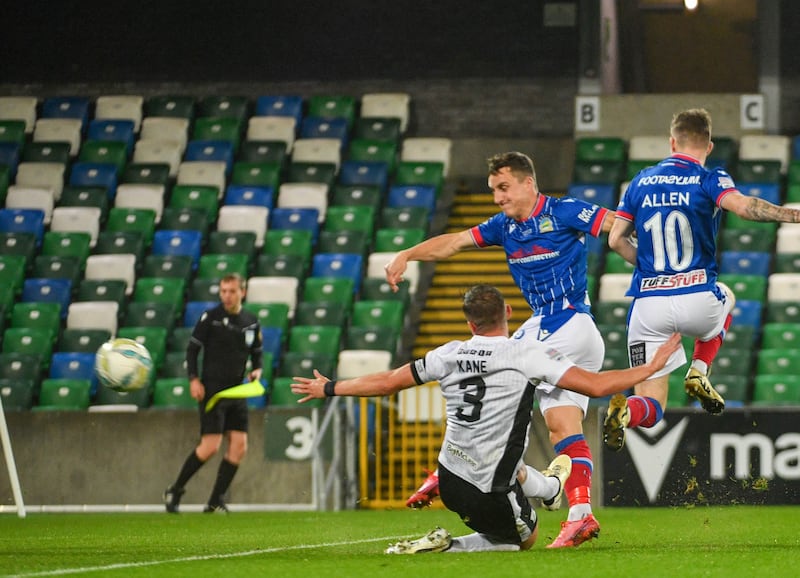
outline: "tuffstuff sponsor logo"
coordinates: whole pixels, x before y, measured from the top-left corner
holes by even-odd
[[[650,277],[642,278],[640,285],[640,291],[644,292],[649,291],[671,289],[676,289],[693,286],[704,285],[707,283],[707,277],[706,270],[702,269],[683,273],[679,273],[671,275],[661,275],[654,277]]]

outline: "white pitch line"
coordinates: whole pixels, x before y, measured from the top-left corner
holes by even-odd
[[[4,575],[3,578],[24,578],[46,576],[56,576],[94,572],[110,571],[120,569],[146,567],[174,563],[236,558],[277,552],[352,545],[388,540],[398,540],[396,536],[384,537],[350,541],[268,548],[223,554],[202,555],[152,561],[110,564],[106,565],[52,570],[8,575]]]

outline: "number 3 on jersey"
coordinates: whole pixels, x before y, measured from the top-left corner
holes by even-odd
[[[456,412],[456,417],[461,420],[472,423],[480,420],[480,413],[483,405],[482,400],[486,392],[486,386],[484,380],[479,376],[475,376],[460,382],[459,389],[465,390],[463,397],[463,401],[466,407],[459,408]]]

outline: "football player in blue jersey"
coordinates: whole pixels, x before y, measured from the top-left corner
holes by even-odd
[[[717,281],[716,240],[723,208],[749,221],[800,222],[800,211],[744,195],[738,191],[732,178],[723,168],[705,169],[704,164],[713,147],[711,139],[711,117],[705,109],[690,109],[674,114],[670,128],[671,156],[635,176],[620,202],[609,238],[609,245],[635,267],[628,295],[633,297],[628,324],[628,347],[631,366],[645,362],[674,331],[695,338],[692,361],[684,382],[686,392],[698,400],[707,413],[718,414],[724,410],[724,401],[708,379],[710,367],[718,352],[730,323],[735,297],[731,289]],[[652,427],[662,419],[667,400],[669,374],[686,362],[685,352],[681,349],[674,354],[665,368],[635,387],[633,396],[616,395],[611,399],[604,423],[604,443],[616,452],[624,446],[625,427]]]
[[[521,338],[542,341],[562,352],[583,369],[596,372],[601,368],[605,352],[603,341],[591,315],[587,287],[587,258],[586,235],[598,236],[610,230],[615,212],[571,197],[555,198],[539,192],[533,160],[521,152],[506,152],[488,159],[488,185],[500,212],[483,222],[461,232],[438,235],[399,252],[386,267],[386,280],[396,290],[409,261],[434,261],[447,258],[462,250],[495,246],[503,247],[511,274],[532,310],[532,316],[516,331]],[[555,452],[569,456],[572,462],[572,474],[565,487],[569,508],[568,516],[559,535],[549,547],[577,546],[599,534],[599,524],[592,513],[590,492],[593,464],[591,452],[581,427],[588,407],[588,397],[560,389],[553,384],[543,382],[536,388],[536,398],[547,425]],[[438,480],[434,471],[407,503],[410,507],[425,505],[437,494]],[[544,507],[555,510],[561,505],[559,500]]]

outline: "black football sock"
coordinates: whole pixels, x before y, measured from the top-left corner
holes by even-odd
[[[180,489],[184,488],[186,484],[191,478],[205,463],[198,458],[195,451],[193,450],[184,462],[174,486],[175,488]]]
[[[232,463],[227,460],[223,459],[220,464],[215,483],[211,496],[208,503],[213,505],[219,503],[229,486],[238,469],[238,465]]]

